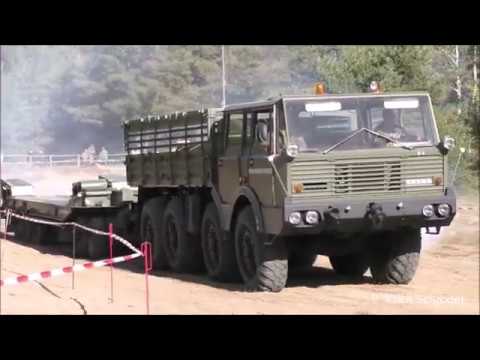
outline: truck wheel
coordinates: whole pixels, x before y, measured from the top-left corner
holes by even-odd
[[[410,230],[400,232],[391,237],[391,246],[387,247],[373,249],[370,267],[373,279],[379,283],[402,284],[408,284],[413,278],[418,266],[421,247],[421,234],[420,229],[408,229]]]
[[[103,259],[109,257],[109,240],[108,236],[102,235],[98,235],[93,233],[87,232],[85,237],[87,242],[88,253],[89,258],[94,260]],[[93,229],[102,231],[106,232],[108,229],[105,220],[99,217],[93,217],[89,219],[87,226]]]
[[[329,259],[332,266],[336,273],[347,276],[358,277],[362,277],[367,270],[369,266],[367,257],[362,253],[354,253],[350,254],[341,256],[330,256]]]
[[[221,228],[216,207],[214,203],[210,203],[206,208],[202,221],[201,234],[203,257],[208,276],[215,280],[224,281],[233,281],[239,279],[239,275],[235,252],[234,242],[228,235],[224,235],[224,231]]]
[[[181,272],[195,272],[201,270],[203,266],[203,260],[202,255],[201,242],[189,236],[186,230],[186,226],[184,212],[184,208],[180,198],[176,197],[170,200],[165,210],[164,216],[163,227],[164,236],[165,240],[163,244],[167,260],[169,265],[174,271]]]
[[[168,264],[163,245],[162,228],[161,224],[165,207],[165,201],[161,198],[155,198],[149,200],[142,209],[141,219],[140,223],[141,235],[141,242],[150,242],[152,245],[153,267],[159,270],[163,270],[168,268]]]
[[[246,207],[240,212],[235,228],[235,245],[237,261],[240,273],[248,291],[266,291],[279,292],[285,287],[288,275],[288,253],[285,240],[280,238],[271,245],[265,245],[263,241],[256,230],[254,216],[250,207]]]

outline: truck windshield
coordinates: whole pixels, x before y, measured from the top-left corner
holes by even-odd
[[[297,145],[300,152],[313,152],[322,151],[342,141],[360,129],[365,128],[383,135],[396,141],[390,141],[366,131],[361,132],[347,141],[336,147],[333,151],[398,146],[405,144],[412,146],[431,145],[435,143],[435,133],[430,104],[428,96],[387,96],[343,97],[323,99],[291,99],[285,100],[286,120],[288,131],[289,143]]]

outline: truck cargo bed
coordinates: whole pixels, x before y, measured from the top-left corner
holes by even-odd
[[[146,119],[136,119],[125,123],[125,145],[127,153],[126,166],[128,175],[127,180],[129,185],[134,186],[154,187],[159,186],[188,186],[197,187],[206,185],[208,181],[209,141],[210,130],[219,113],[218,109],[209,109],[202,111],[193,111],[182,113],[177,113],[160,117],[150,117]]]

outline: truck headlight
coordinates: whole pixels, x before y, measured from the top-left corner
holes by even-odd
[[[288,146],[286,151],[288,156],[292,157],[296,157],[298,154],[298,146],[294,144],[292,144]]]
[[[439,216],[443,217],[447,217],[450,213],[450,206],[447,204],[440,204],[437,208],[437,212]]]
[[[288,220],[290,224],[297,225],[301,223],[301,216],[300,212],[294,212],[290,213]]]
[[[423,215],[426,217],[430,217],[434,215],[434,209],[432,205],[425,205],[422,210]]]
[[[317,224],[319,221],[319,216],[318,212],[314,211],[308,211],[307,210],[305,219],[308,224]]]

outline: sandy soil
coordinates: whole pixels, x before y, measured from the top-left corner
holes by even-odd
[[[354,282],[350,279],[337,275],[332,271],[327,258],[319,256],[313,268],[291,276],[286,288],[280,293],[253,293],[243,292],[239,284],[223,284],[210,281],[205,275],[180,275],[167,272],[155,273],[149,277],[151,313],[156,314],[479,314],[479,226],[478,197],[460,198],[456,219],[449,228],[443,228],[440,236],[424,236],[421,264],[412,283],[404,286],[378,285],[372,283],[368,273],[363,280]],[[145,280],[140,259],[130,263],[116,266],[113,273],[114,281],[114,293],[113,304],[110,299],[110,268],[89,270],[75,274],[75,288],[72,290],[72,276],[68,275],[39,282],[35,282],[1,288],[1,314],[145,314]],[[12,240],[2,240],[2,278],[67,266],[72,263],[68,249],[36,247]],[[64,172],[57,180],[67,182],[66,193],[70,192],[70,182],[78,179],[78,173]],[[95,171],[83,171],[87,178],[95,177]],[[49,188],[42,181],[43,177],[37,177],[40,187]]]

